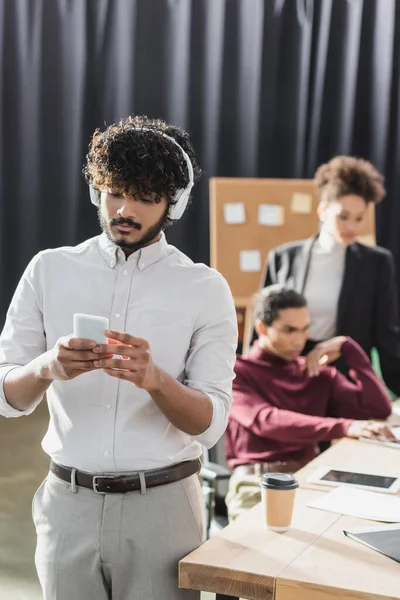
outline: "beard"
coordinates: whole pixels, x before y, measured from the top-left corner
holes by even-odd
[[[120,217],[114,218],[109,221],[105,220],[101,213],[100,208],[98,212],[98,218],[102,231],[107,235],[108,239],[116,245],[124,250],[128,250],[130,254],[150,244],[165,228],[168,224],[168,214],[169,206],[167,206],[165,211],[159,220],[153,225],[145,230],[139,240],[135,242],[130,242],[124,238],[123,233],[119,239],[114,238],[111,232],[111,226],[120,225],[128,225],[139,231],[142,231],[142,225],[135,223],[132,219]]]

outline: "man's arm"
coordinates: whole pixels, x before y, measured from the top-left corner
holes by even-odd
[[[5,416],[20,416],[30,414],[40,402],[52,382],[40,377],[41,364],[41,356],[24,366],[12,368],[4,375],[3,382],[3,397],[8,406],[2,414]],[[19,411],[19,414],[10,411]]]
[[[0,414],[6,417],[16,417],[32,413],[53,381],[71,379],[85,372],[95,369],[94,360],[99,357],[92,353],[92,348],[96,346],[95,342],[68,337],[59,339],[54,348],[46,351],[46,339],[44,330],[42,308],[41,257],[39,253],[29,264],[18,285],[7,314],[6,323],[0,338]]]
[[[61,381],[73,379],[81,374],[89,372],[98,368],[95,364],[99,358],[105,358],[110,357],[109,351],[101,356],[93,353],[96,341],[68,336],[59,339],[53,349],[42,354],[24,366],[13,369],[7,373],[4,379],[3,386],[5,397],[9,406],[23,414],[29,414],[41,400],[46,391],[55,380]]]
[[[377,377],[367,356],[357,343],[348,337],[341,347],[341,354],[350,370],[353,382],[348,380],[344,375],[336,371],[333,378],[329,404],[329,415],[351,419],[386,419],[391,413],[391,402],[382,381]]]
[[[0,338],[0,414],[6,417],[15,417],[30,414],[40,402],[49,385],[36,376],[37,372],[37,359],[46,349],[42,312],[42,300],[40,292],[41,268],[40,253],[28,265],[16,289],[8,311],[5,325]]]
[[[258,437],[294,443],[316,443],[322,440],[338,439],[347,435],[347,431],[352,422],[346,419],[314,416],[278,408],[268,404],[268,398],[258,395],[239,371],[233,384],[233,403],[231,413],[232,418]]]
[[[122,332],[110,331],[105,334],[110,338],[116,340],[122,345],[114,347],[115,353],[128,358],[100,360],[98,364],[108,375],[129,381],[138,387],[146,390],[170,422],[177,428],[194,437],[204,446],[212,447],[225,431],[231,402],[232,380],[234,376],[233,368],[235,360],[237,344],[237,328],[236,313],[230,290],[226,282],[219,276],[209,284],[204,308],[196,325],[186,363],[184,382],[182,384],[152,362],[151,349],[147,341]],[[96,350],[103,351],[105,347],[99,346]]]

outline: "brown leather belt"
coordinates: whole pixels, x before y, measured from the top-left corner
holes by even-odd
[[[238,466],[234,469],[234,473],[238,475],[253,475],[260,476],[264,473],[278,472],[289,473],[294,473],[303,467],[306,463],[298,461],[276,461],[274,462],[262,463],[242,465]]]
[[[75,470],[75,483],[79,486],[91,489],[96,492],[101,494],[116,493],[125,493],[133,491],[141,490],[141,480],[138,472],[133,472],[129,474],[104,474],[92,474],[85,472]],[[199,473],[201,466],[200,459],[186,461],[163,468],[145,471],[143,471],[145,483],[148,488],[175,482],[195,474]],[[51,461],[50,466],[50,471],[60,479],[68,483],[72,483],[73,469],[63,466]]]

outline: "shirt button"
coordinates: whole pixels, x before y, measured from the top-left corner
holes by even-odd
[[[115,318],[119,319],[120,318],[120,314],[119,313],[115,313],[114,317],[115,315]]]
[[[106,406],[106,410],[111,410],[112,406],[111,404],[107,404]]]
[[[123,272],[123,275],[127,275],[128,273],[127,269],[126,271],[125,269]]]
[[[108,457],[110,453],[108,452],[110,451],[105,451],[104,454],[105,457]]]

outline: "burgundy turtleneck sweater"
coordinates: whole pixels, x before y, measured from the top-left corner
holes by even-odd
[[[301,357],[295,361],[289,362],[261,350],[256,344],[246,356],[238,356],[235,368],[236,378],[233,383],[233,401],[226,436],[227,461],[230,467],[246,464],[279,461],[296,461],[307,462],[315,457],[317,442],[344,437],[353,419],[385,419],[391,414],[391,403],[383,384],[375,374],[367,356],[357,343],[349,339],[342,345],[342,356],[349,368],[354,384],[333,367],[326,367],[317,377],[310,377],[307,370],[302,370],[301,366],[305,359]]]

